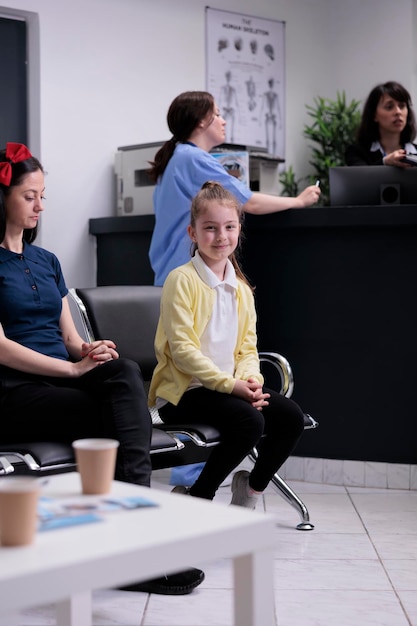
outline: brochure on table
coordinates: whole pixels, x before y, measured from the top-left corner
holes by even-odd
[[[141,496],[127,497],[97,496],[87,496],[83,495],[75,498],[53,498],[45,496],[40,497],[38,505],[38,513],[39,521],[38,530],[42,531],[82,524],[105,521],[107,516],[117,512],[141,508],[159,506],[154,502]]]

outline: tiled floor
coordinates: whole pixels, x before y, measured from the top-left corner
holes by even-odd
[[[297,482],[290,482],[307,506],[315,529],[311,531],[299,531],[294,528],[299,520],[297,512],[271,489],[264,496],[257,510],[265,510],[277,515],[274,583],[276,619],[272,626],[417,626],[417,491],[337,486]],[[207,579],[189,596],[160,596],[110,590],[95,592],[93,626],[229,626],[233,625],[232,602],[232,572],[229,560],[198,564],[198,554],[190,556],[190,565],[203,568]],[[52,606],[22,614],[21,626],[53,626],[55,622]],[[168,490],[167,472],[155,472],[153,486]],[[230,502],[230,487],[222,487],[216,499]]]

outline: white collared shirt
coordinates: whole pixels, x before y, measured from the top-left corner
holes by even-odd
[[[371,152],[375,152],[379,150],[382,154],[384,157],[386,154],[379,141],[374,141],[371,146],[370,149]],[[417,150],[413,143],[407,142],[404,147],[406,153],[413,154],[417,154]]]
[[[238,314],[236,292],[238,284],[235,270],[229,259],[227,262],[224,280],[220,280],[205,263],[197,250],[192,259],[192,263],[200,277],[207,285],[216,291],[216,299],[210,319],[200,339],[202,353],[213,361],[218,368],[233,375],[235,370],[234,353],[236,345],[238,329]],[[190,388],[201,384],[197,380],[193,379]]]

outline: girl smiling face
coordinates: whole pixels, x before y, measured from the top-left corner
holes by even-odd
[[[210,200],[205,202],[204,207],[196,218],[194,226],[189,225],[188,229],[189,235],[193,242],[197,244],[198,250],[200,255],[208,267],[222,279],[228,258],[238,246],[241,227],[238,213],[235,207],[226,201]]]

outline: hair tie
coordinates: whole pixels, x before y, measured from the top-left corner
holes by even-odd
[[[11,163],[18,163],[32,157],[32,155],[28,149],[24,144],[9,142],[6,145],[5,155],[6,161],[0,163],[0,183],[6,186],[10,186],[12,175],[12,168]]]

